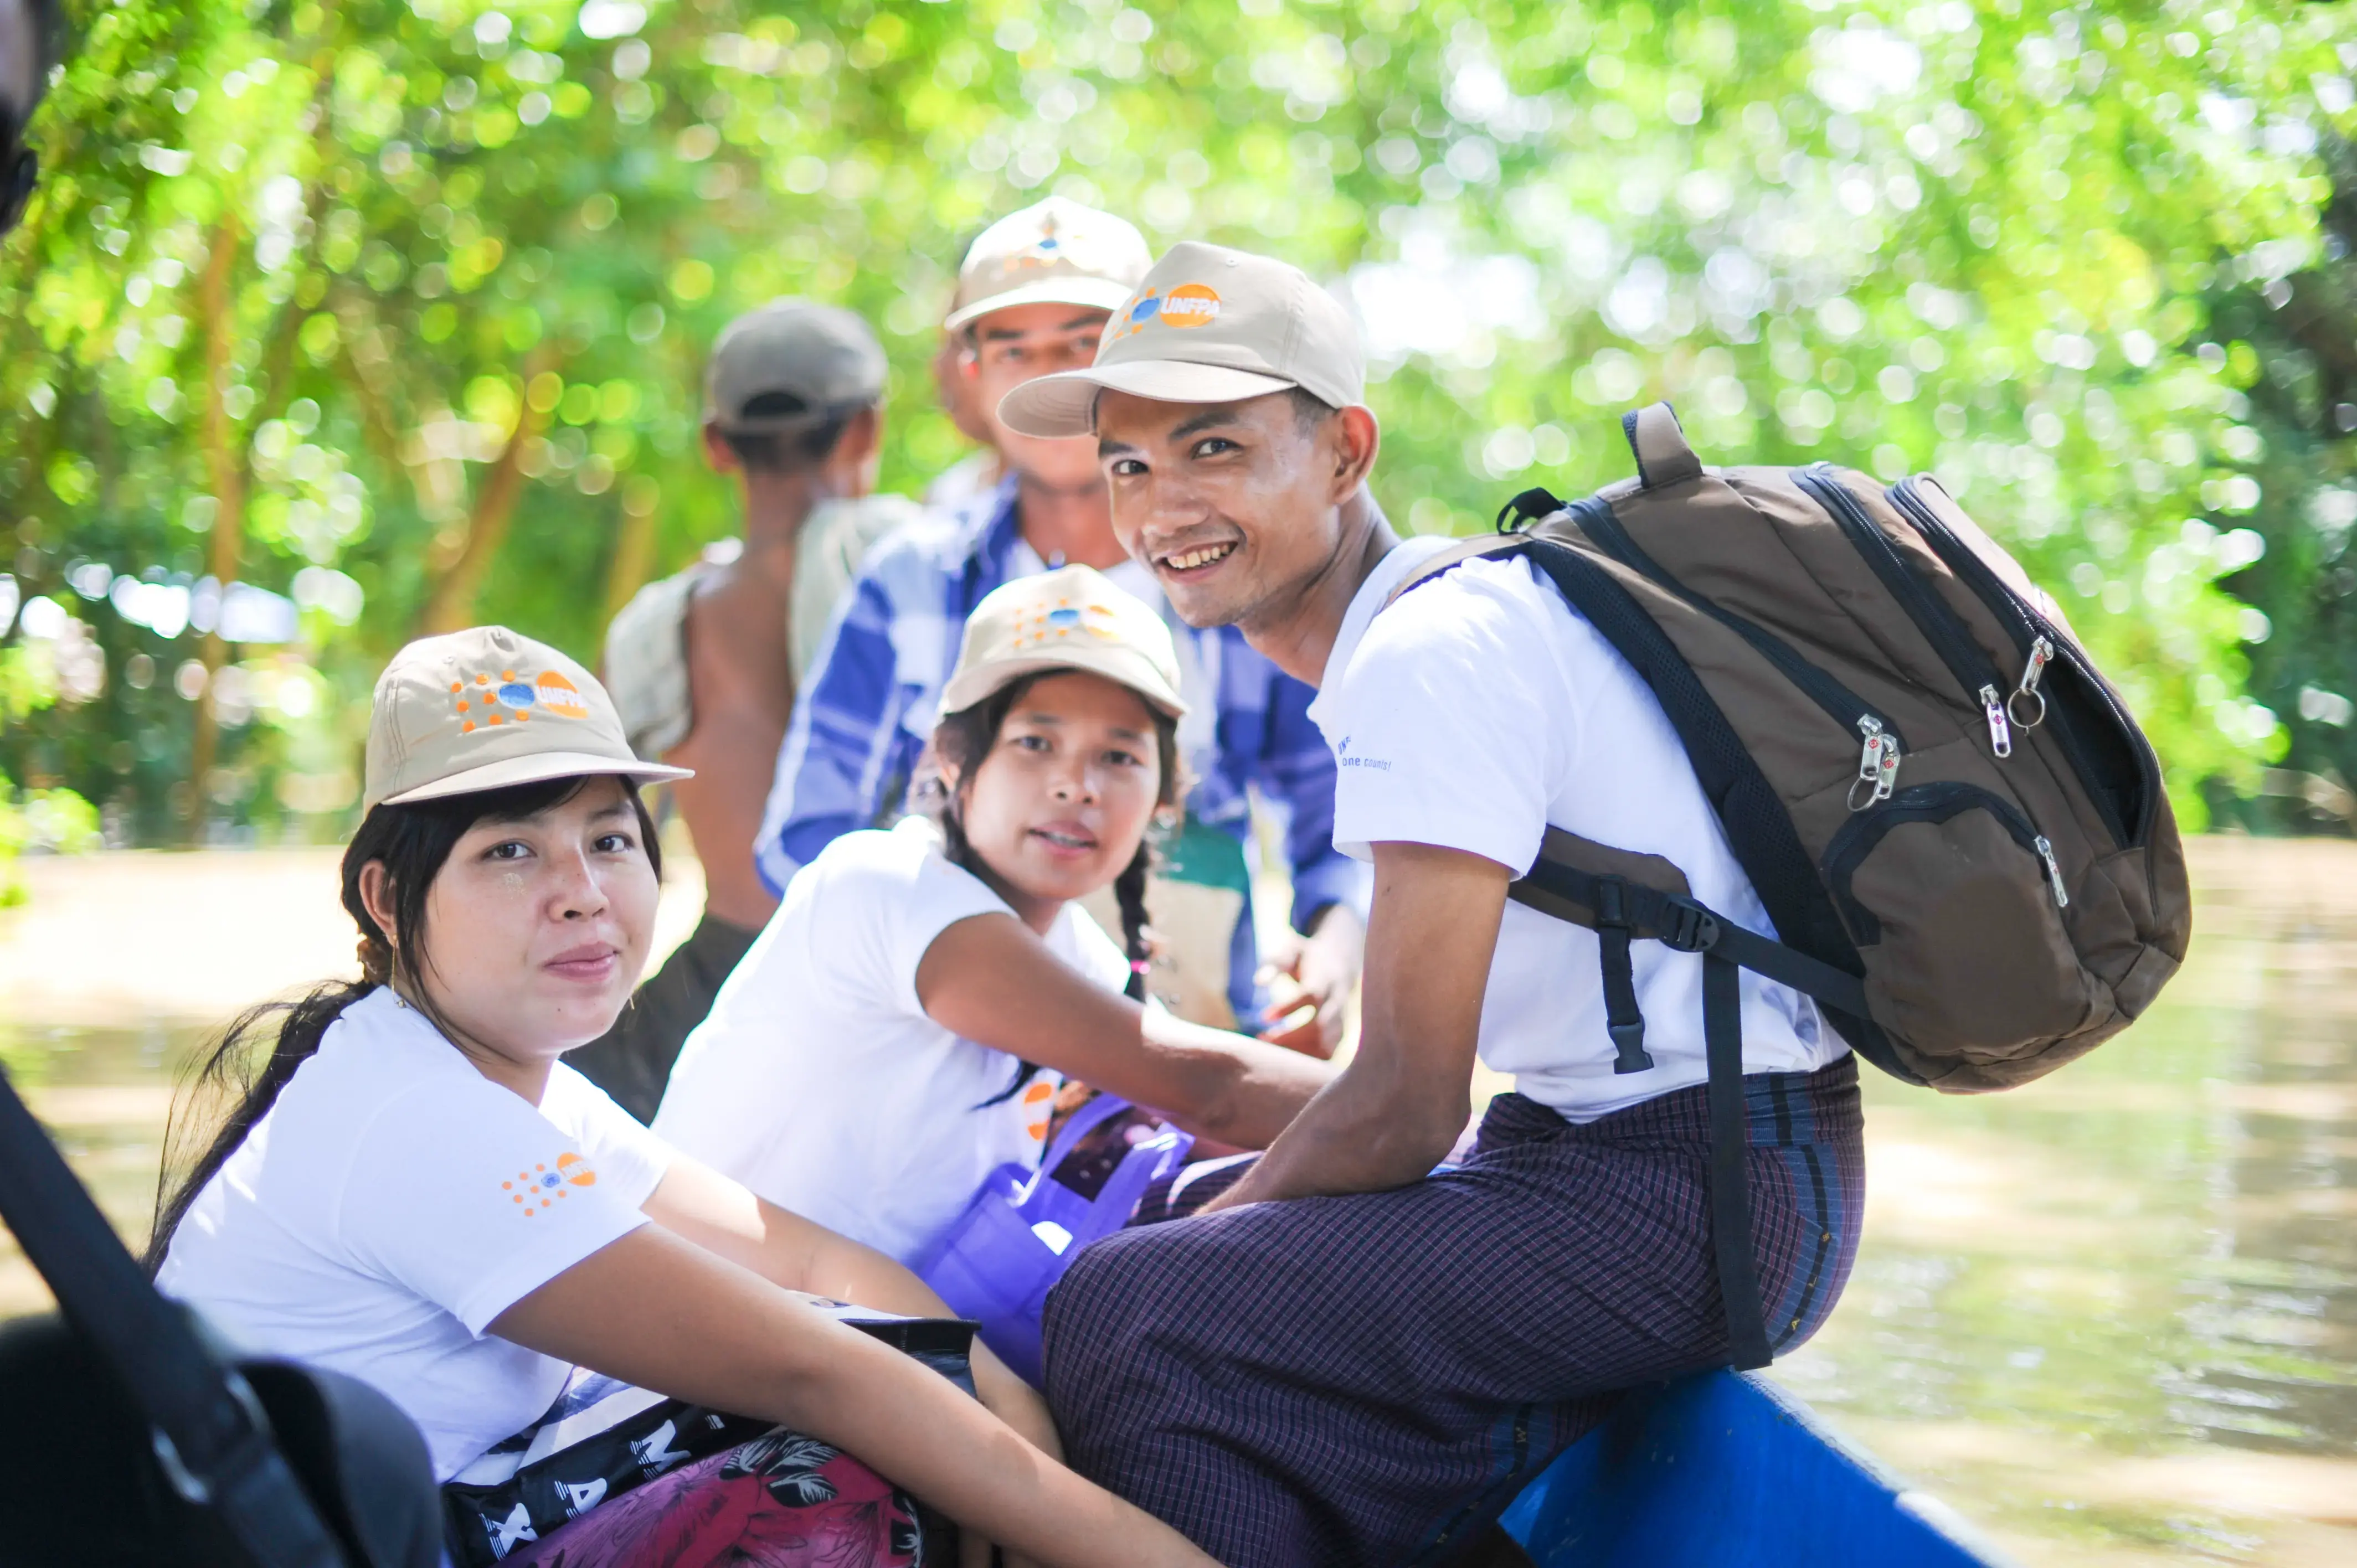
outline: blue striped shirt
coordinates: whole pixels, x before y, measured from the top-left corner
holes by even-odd
[[[840,602],[794,709],[755,851],[759,875],[773,894],[836,836],[898,817],[956,658],[965,620],[985,596],[1036,561],[1020,539],[1012,477],[959,511],[926,516],[879,541]],[[1190,671],[1190,701],[1206,688],[1213,699],[1182,725],[1181,743],[1196,781],[1186,806],[1191,820],[1247,840],[1254,789],[1284,822],[1294,889],[1292,920],[1297,929],[1328,905],[1345,903],[1364,917],[1369,897],[1366,869],[1332,846],[1335,760],[1306,711],[1314,693],[1250,648],[1235,628],[1189,628],[1161,605]],[[1232,942],[1229,996],[1242,1020],[1254,1015],[1257,950],[1249,900]]]

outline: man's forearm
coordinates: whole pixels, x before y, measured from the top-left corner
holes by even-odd
[[[1469,1091],[1453,1114],[1421,1114],[1412,1117],[1377,1113],[1385,1097],[1370,1093],[1346,1071],[1306,1107],[1244,1177],[1206,1208],[1225,1208],[1260,1201],[1390,1190],[1423,1178],[1448,1153],[1469,1114]]]

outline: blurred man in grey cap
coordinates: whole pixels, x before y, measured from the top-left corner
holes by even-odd
[[[715,470],[737,477],[745,521],[742,538],[724,541],[683,572],[640,590],[608,630],[603,672],[637,753],[695,769],[695,777],[673,787],[706,878],[705,909],[696,930],[647,983],[608,1036],[570,1055],[569,1061],[643,1121],[651,1118],[681,1046],[778,902],[755,874],[751,847],[799,685],[823,637],[834,602],[875,540],[919,513],[907,498],[875,494],[887,363],[867,325],[852,313],[802,299],[781,299],[737,319],[719,337],[706,372],[705,448]]]

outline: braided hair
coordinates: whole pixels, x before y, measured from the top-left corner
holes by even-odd
[[[952,788],[935,776],[920,791],[920,800],[933,815],[943,836],[946,858],[988,882],[991,874],[963,832],[962,793],[995,745],[1006,719],[1024,693],[1040,680],[1063,671],[1049,670],[1015,681],[985,699],[941,719],[934,734],[934,749],[942,763],[953,769],[959,783]],[[1150,949],[1146,889],[1155,856],[1150,840],[1144,840],[1113,886],[1120,912],[1123,946],[1131,968],[1124,993],[1142,1004],[1146,998]],[[1179,797],[1183,770],[1178,754],[1176,719],[1153,709],[1160,777],[1157,805],[1173,810]],[[1017,1095],[1038,1070],[1038,1064],[1020,1058],[1013,1082],[981,1106],[996,1105]]]

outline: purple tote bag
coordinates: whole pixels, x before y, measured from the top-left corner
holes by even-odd
[[[1127,1224],[1150,1184],[1181,1167],[1194,1138],[1117,1097],[1100,1093],[1070,1117],[1036,1171],[1013,1162],[997,1167],[931,1256],[914,1270],[957,1314],[977,1323],[979,1336],[1008,1366],[1036,1387],[1042,1382],[1041,1317],[1047,1294],[1081,1249]]]

